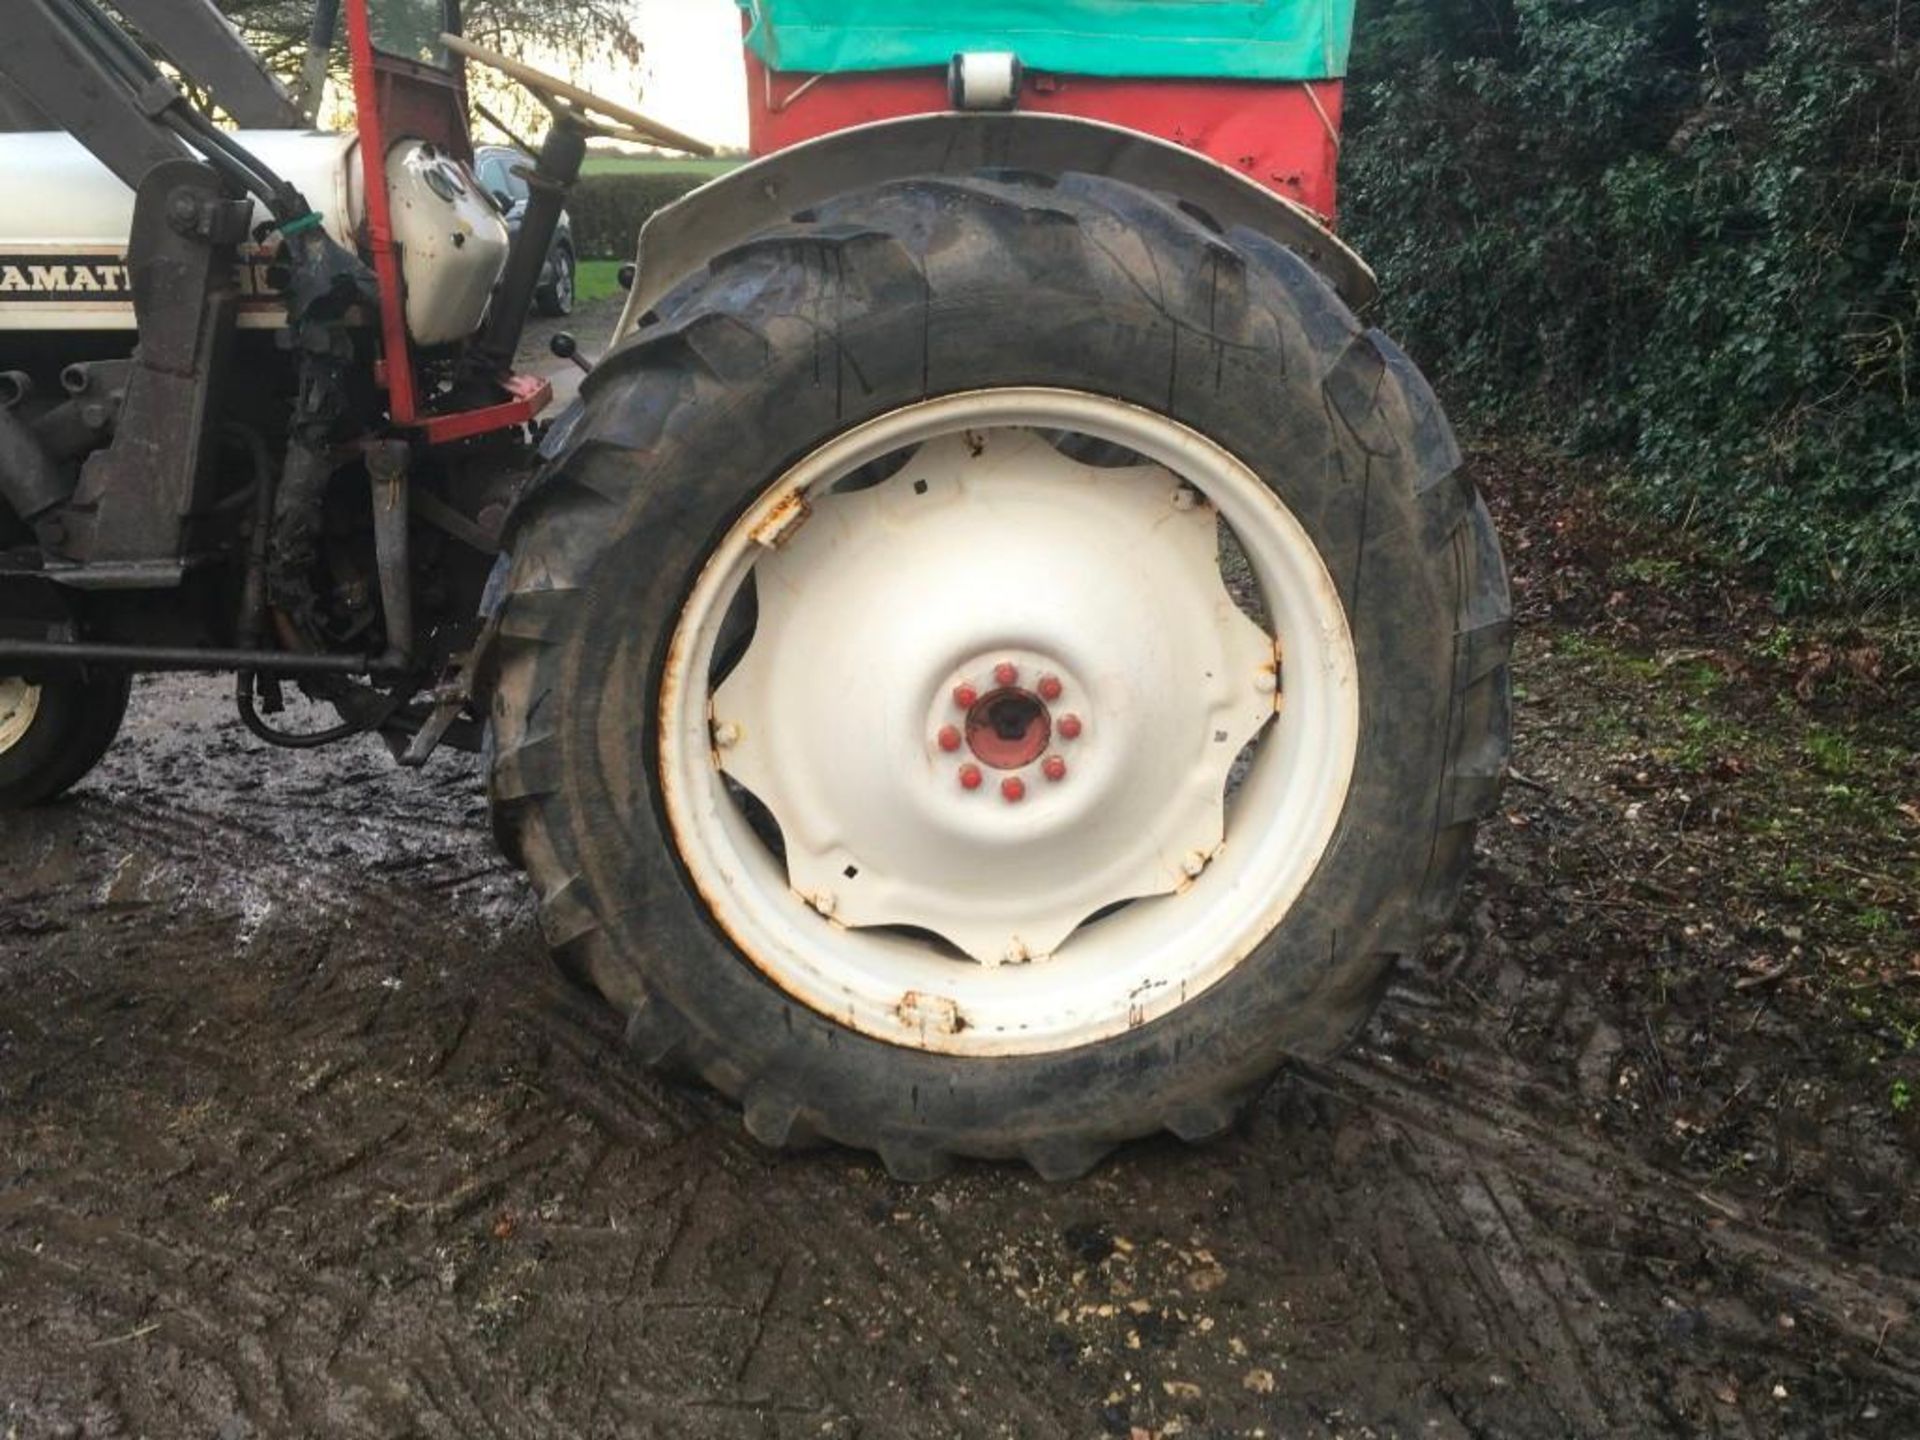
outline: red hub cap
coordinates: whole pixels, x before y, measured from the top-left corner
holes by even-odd
[[[966,741],[973,754],[985,765],[1004,771],[1021,769],[1038,759],[1046,751],[1052,735],[1052,720],[1046,705],[1032,691],[1007,686],[980,698],[969,711],[966,722]]]

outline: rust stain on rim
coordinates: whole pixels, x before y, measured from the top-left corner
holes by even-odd
[[[956,1002],[948,997],[911,990],[905,992],[894,1012],[902,1024],[910,1028],[950,1035],[957,1034],[968,1027],[967,1019]]]
[[[778,549],[790,539],[811,514],[811,507],[803,489],[795,488],[775,501],[766,514],[751,530],[750,537],[753,543],[770,550]]]

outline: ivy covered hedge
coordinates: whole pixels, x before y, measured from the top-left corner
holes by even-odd
[[[1554,432],[1579,449],[1621,455],[1633,494],[1657,515],[1700,531],[1735,556],[1767,567],[1786,605],[1920,602],[1920,4],[1871,0],[1377,0],[1361,9],[1349,124],[1343,228],[1383,276],[1384,322],[1419,355],[1456,411]]]
[[[583,175],[566,202],[577,253],[584,257],[632,260],[640,228],[655,210],[667,205],[712,177],[706,172],[662,169],[633,172],[589,173]]]

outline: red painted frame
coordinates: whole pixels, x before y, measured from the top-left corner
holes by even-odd
[[[447,443],[531,422],[551,401],[551,384],[537,377],[509,376],[503,385],[507,398],[496,404],[447,414],[423,414],[411,343],[405,324],[404,289],[398,249],[394,242],[384,166],[391,133],[426,138],[458,155],[470,157],[463,79],[381,52],[373,45],[366,0],[345,0],[345,12],[367,217],[367,244],[380,294],[380,326],[383,357],[379,370],[387,390],[390,417],[395,427],[421,430],[430,444]]]
[[[546,407],[552,399],[551,383],[542,377],[514,374],[502,381],[509,398],[494,405],[474,409],[422,417],[417,422],[430,444],[446,444],[526,423]]]
[[[1341,81],[1295,82],[1171,79],[1124,79],[1030,72],[1019,100],[1022,111],[1076,116],[1121,126],[1192,148],[1330,219],[1335,212],[1343,89]],[[773,73],[747,52],[751,147],[757,156],[828,133],[879,120],[949,109],[945,72],[917,70],[811,76]]]

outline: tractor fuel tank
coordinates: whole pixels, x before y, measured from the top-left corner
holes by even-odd
[[[464,165],[425,141],[410,139],[398,141],[387,151],[386,176],[394,240],[400,251],[407,329],[416,345],[431,346],[464,340],[479,328],[504,267],[510,243],[509,230],[498,209]]]

